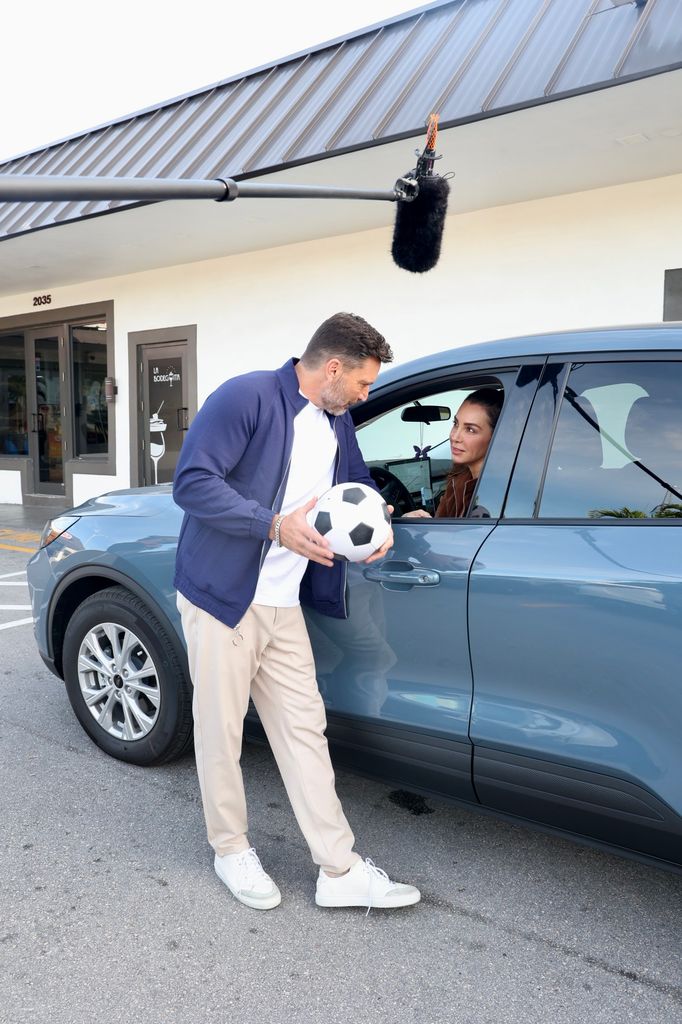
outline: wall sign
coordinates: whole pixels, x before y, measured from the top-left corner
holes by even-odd
[[[33,297],[32,304],[34,307],[39,306],[50,305],[52,302],[52,295],[49,293],[47,294],[38,295]]]

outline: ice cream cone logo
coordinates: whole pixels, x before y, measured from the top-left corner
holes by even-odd
[[[158,464],[165,453],[166,449],[164,433],[167,428],[167,423],[159,417],[160,412],[165,400],[161,404],[156,412],[151,416],[149,421],[150,437],[150,456],[154,465],[154,483],[158,485]]]

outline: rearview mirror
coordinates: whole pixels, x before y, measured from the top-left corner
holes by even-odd
[[[446,421],[450,420],[451,416],[451,411],[448,407],[425,405],[413,405],[403,409],[401,413],[401,421],[423,423],[429,424],[433,422]]]

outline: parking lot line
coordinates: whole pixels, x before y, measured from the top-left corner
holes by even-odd
[[[33,622],[33,617],[19,619],[8,623],[0,624],[0,630],[3,630]]]
[[[0,526],[0,536],[10,539],[18,541],[30,542],[39,540],[41,535],[40,531],[17,529],[10,527],[6,527]]]
[[[0,604],[0,610],[31,610],[31,604],[25,605],[8,605]]]
[[[27,575],[25,568],[24,570],[7,573],[0,575],[0,581],[4,581],[9,579],[10,577],[23,576]],[[8,585],[23,585],[18,582],[17,583],[5,584]]]
[[[37,547],[41,534],[35,530],[18,529],[0,526],[0,548],[6,550],[21,551],[26,553],[33,554]],[[30,548],[27,544],[34,544]]]

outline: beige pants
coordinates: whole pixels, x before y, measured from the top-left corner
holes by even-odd
[[[220,856],[248,849],[246,804],[240,765],[244,716],[251,696],[272,749],[296,817],[316,864],[332,872],[344,872],[359,858],[353,851],[354,839],[335,790],[335,781],[324,731],[326,727],[325,710],[317,685],[311,646],[300,607],[279,608],[251,605],[236,630],[228,627],[178,594],[178,600],[194,689],[193,706],[196,761],[209,842]]]

